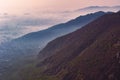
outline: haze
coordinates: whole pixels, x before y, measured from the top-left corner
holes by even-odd
[[[40,30],[45,29],[52,26],[53,25],[65,22],[79,16],[83,14],[92,13],[90,12],[82,13],[82,11],[75,12],[75,10],[77,10],[85,7],[92,6],[119,6],[120,2],[120,0],[0,0],[0,34],[0,42],[3,41],[19,37],[31,32],[39,31]],[[111,10],[110,8],[109,10]]]

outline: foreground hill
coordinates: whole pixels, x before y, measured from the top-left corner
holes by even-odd
[[[46,53],[50,55],[52,55],[51,56],[38,64],[37,67],[39,67],[42,71],[43,72],[34,76],[34,78],[32,77],[34,79],[39,80],[39,79],[44,80],[120,80],[120,36],[120,12],[116,13],[110,14],[107,14],[101,17],[89,24],[74,32],[62,37],[56,39],[50,42],[40,53],[41,55],[41,53],[45,55]],[[36,77],[35,76],[39,76],[40,77],[36,79]],[[48,51],[49,49],[49,53]],[[44,79],[43,77],[44,75]]]
[[[107,13],[105,13],[100,11],[100,12],[93,13],[78,17],[75,19],[69,21],[65,23],[59,24],[51,27],[45,30],[31,33],[14,40],[5,44],[2,44],[0,47],[0,61],[1,59],[0,63],[1,67],[0,65],[0,80],[10,80],[10,77],[14,74],[12,74],[14,71],[15,75],[17,71],[21,68],[32,62],[33,62],[34,59],[37,53],[50,41],[56,38],[69,33],[75,31],[75,30],[80,28],[85,25],[102,16]],[[3,78],[4,77],[6,78]]]

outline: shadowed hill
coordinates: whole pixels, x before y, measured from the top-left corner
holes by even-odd
[[[110,14],[107,14],[105,15],[92,22],[78,30],[74,32],[64,36],[56,39],[50,42],[43,50],[40,54],[47,54],[53,55],[46,59],[42,62],[37,65],[38,66],[42,69],[43,69],[43,73],[41,73],[45,76],[56,77],[52,79],[54,80],[120,80],[120,56],[120,12],[116,13]],[[50,79],[45,79],[48,80]]]

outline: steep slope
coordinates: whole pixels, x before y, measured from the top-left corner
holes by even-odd
[[[39,67],[43,70],[43,74],[44,76],[55,77],[55,80],[120,80],[120,76],[119,78],[120,72],[119,73],[120,69],[120,12],[112,14],[107,14],[98,19],[82,28],[74,32],[62,37],[56,39],[51,42],[43,49],[42,53],[46,54],[46,50],[49,50],[50,54],[54,54],[42,62],[37,65]],[[45,79],[48,80],[50,79]]]
[[[8,80],[10,80],[9,78],[12,74],[13,72],[18,70],[22,67],[23,67],[28,64],[33,60],[34,60],[34,55],[35,57],[37,53],[50,41],[58,37],[69,33],[72,32],[77,29],[81,28],[82,26],[87,24],[101,16],[105,14],[106,14],[106,13],[99,11],[101,12],[98,12],[82,16],[81,16],[77,18],[62,24],[56,25],[48,29],[42,31],[31,33],[19,38],[7,43],[0,46],[0,61],[1,59],[0,63],[1,67],[0,65],[0,80],[4,79],[2,80],[7,80],[6,77],[5,78],[5,79],[2,78],[4,77],[2,76],[7,76],[3,74],[7,72]],[[11,74],[8,74],[9,73]]]

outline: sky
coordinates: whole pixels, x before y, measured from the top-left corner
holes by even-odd
[[[75,10],[81,9],[85,7],[92,6],[120,6],[120,0],[0,0],[0,43],[1,41],[10,40],[22,36],[31,32],[39,31],[50,27],[57,24],[62,23],[77,17],[81,15],[84,15],[88,13],[89,12],[84,13],[80,12],[75,12]]]
[[[30,10],[31,11],[33,11],[37,9],[38,11],[38,9],[42,11],[46,11],[51,10],[57,11],[72,10],[81,8],[89,6],[97,5],[98,6],[115,6],[120,4],[120,0],[0,0],[0,12],[13,13],[18,13],[26,11],[26,12]]]

